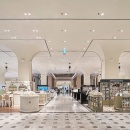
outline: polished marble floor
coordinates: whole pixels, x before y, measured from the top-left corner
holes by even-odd
[[[57,96],[50,101],[47,105],[42,108],[40,112],[89,112],[89,109],[88,111],[87,107],[82,106],[78,101],[74,100],[71,96],[66,94],[64,95],[65,94],[61,94]]]
[[[11,113],[13,114],[6,113],[2,113],[4,114],[0,114],[0,130],[7,130],[5,129],[12,130],[130,130],[130,114],[126,113],[121,114],[119,113],[30,113],[32,114],[28,113],[24,114],[25,113]]]
[[[12,130],[130,130],[130,113],[96,113],[88,112],[88,110],[77,102],[71,96],[67,95],[59,95],[49,102],[46,107],[43,107],[43,108],[40,112],[36,113],[20,113],[16,112],[8,113],[0,113],[0,130],[7,130],[5,129]],[[55,108],[54,110],[53,106],[54,104]],[[74,107],[76,108],[74,110],[73,106]],[[49,110],[46,109],[48,108]]]

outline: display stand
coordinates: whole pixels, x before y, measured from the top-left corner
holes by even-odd
[[[38,112],[39,110],[39,96],[38,95],[36,96],[37,95],[33,96],[28,95],[30,96],[26,95],[22,95],[21,97],[20,95],[20,112]]]
[[[122,111],[125,110],[130,110],[130,94],[128,95],[123,95],[122,98]]]
[[[106,105],[110,105],[108,106],[114,105],[114,100],[115,100],[114,98],[116,93],[121,92],[127,91],[128,93],[130,90],[130,80],[126,79],[104,79],[100,80],[100,92],[104,93],[103,94],[103,104]]]
[[[88,107],[94,111],[95,112],[103,112],[103,98],[101,94],[99,95],[93,94],[91,91],[90,94],[88,96]],[[98,93],[97,92],[97,94],[98,94]]]
[[[115,96],[114,99],[114,109],[121,109],[122,107],[122,96]]]
[[[47,94],[45,93],[38,93],[39,97],[39,105],[45,105],[47,102]]]

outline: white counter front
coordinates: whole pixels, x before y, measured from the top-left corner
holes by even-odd
[[[39,96],[37,95],[33,96],[24,95],[20,96],[20,112],[38,112],[39,110]]]

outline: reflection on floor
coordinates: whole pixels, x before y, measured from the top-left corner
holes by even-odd
[[[42,108],[40,112],[89,112],[89,110],[83,106],[77,101],[72,98],[71,96],[66,94],[67,95],[60,94],[62,95],[60,95],[56,97],[45,106]]]
[[[19,112],[20,108],[19,106],[12,106],[10,107],[0,107],[0,113],[6,113]]]

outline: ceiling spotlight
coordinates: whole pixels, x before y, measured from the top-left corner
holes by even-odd
[[[65,43],[67,42],[65,41],[61,41]]]
[[[89,41],[84,41],[87,42],[89,43]]]
[[[12,39],[16,39],[16,37],[11,37]]]
[[[10,32],[10,30],[4,30],[4,32]]]
[[[63,32],[67,32],[67,30],[60,30]]]
[[[90,30],[90,32],[95,32],[95,30]]]
[[[69,14],[65,13],[61,13],[61,15],[63,15],[67,16]]]
[[[82,48],[85,50],[87,48]]]
[[[31,15],[31,13],[28,13],[28,15]]]
[[[66,13],[64,13],[64,15],[69,15]]]
[[[118,30],[119,32],[123,32],[125,30]]]
[[[48,41],[49,43],[51,42],[49,41]]]
[[[6,63],[5,68],[6,72],[8,68],[7,63],[6,62],[5,65]]]
[[[36,39],[41,39],[41,37],[36,37]]]
[[[103,13],[98,13],[98,15],[103,16],[105,14]]]
[[[33,32],[38,32],[38,30],[33,30]]]
[[[116,39],[118,37],[113,37],[113,39]]]
[[[30,16],[32,14],[30,13],[24,13],[25,16]]]

